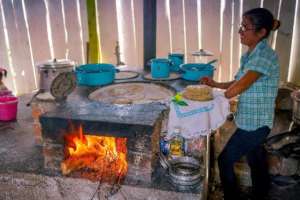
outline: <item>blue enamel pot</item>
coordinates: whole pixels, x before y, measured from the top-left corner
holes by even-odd
[[[171,60],[172,64],[171,62],[171,66],[170,70],[174,72],[176,72],[180,71],[180,65],[183,64],[184,60],[184,54],[178,53],[172,53],[168,54],[168,59]]]
[[[186,80],[193,81],[199,81],[201,78],[206,77],[213,77],[214,71],[215,70],[214,66],[213,66],[209,64],[194,63],[190,63],[188,64],[184,64],[180,65],[180,68],[183,74],[182,73],[182,78]]]
[[[115,78],[115,74],[117,70],[114,65],[110,64],[103,63],[99,64],[88,64],[82,65],[76,68],[75,70],[77,81],[78,84],[82,86],[100,86],[109,84],[113,82]]]
[[[169,59],[165,58],[153,58],[155,59],[151,59],[151,76],[154,78],[168,78],[170,74],[170,69],[171,61]]]

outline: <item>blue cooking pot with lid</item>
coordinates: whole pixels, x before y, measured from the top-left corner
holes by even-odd
[[[109,84],[113,82],[115,78],[115,74],[118,70],[116,69],[114,65],[105,63],[96,64],[88,64],[82,65],[76,68],[75,71],[78,85],[89,86],[98,86],[105,85]]]
[[[201,78],[206,77],[210,77],[212,78],[214,73],[215,67],[210,64],[196,63],[187,63],[189,64],[184,64],[180,65],[180,68],[183,74],[182,77],[183,79],[191,81],[199,81]]]
[[[172,63],[171,62],[171,66],[170,70],[174,72],[176,72],[180,71],[180,65],[184,63],[184,54],[180,53],[169,53],[168,55],[168,59],[170,59]]]
[[[153,58],[155,59],[151,59],[151,76],[154,78],[168,78],[170,74],[170,70],[171,62],[169,59],[165,58]]]

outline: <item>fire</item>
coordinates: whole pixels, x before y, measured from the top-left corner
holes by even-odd
[[[87,173],[87,171],[91,174],[96,177],[97,180],[102,180],[110,182],[115,182],[120,180],[125,177],[128,168],[126,158],[127,153],[126,142],[126,138],[120,138],[99,136],[89,135],[84,134],[83,130],[81,125],[77,132],[65,135],[65,159],[61,164],[61,169],[63,174],[66,175],[79,170],[84,171],[81,173]],[[93,178],[95,181],[95,177]]]

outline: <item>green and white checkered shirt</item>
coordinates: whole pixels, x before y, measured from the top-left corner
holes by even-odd
[[[239,100],[237,110],[235,117],[235,121],[238,127],[245,130],[255,130],[263,126],[267,126],[272,128],[274,116],[275,102],[275,97],[276,99],[279,83],[279,73],[280,73],[278,57],[272,48],[267,44],[267,40],[265,39],[257,44],[255,48],[250,54],[246,53],[241,57],[240,68],[235,77],[235,80],[238,80],[249,70],[258,72],[262,74],[259,79],[255,82],[245,91],[239,96]]]

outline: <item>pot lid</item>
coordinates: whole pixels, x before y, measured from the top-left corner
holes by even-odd
[[[49,60],[43,63],[39,64],[38,65],[39,68],[46,69],[60,68],[73,67],[75,64],[75,62],[67,59],[58,59],[54,58],[53,60]]]
[[[55,78],[52,82],[51,84],[50,91],[51,95],[52,95],[58,100],[63,100],[75,89],[76,85],[76,76],[74,73],[70,72],[63,72],[58,75]]]
[[[206,50],[202,49],[200,49],[200,50],[193,53],[191,54],[194,56],[212,56],[214,55],[210,52]]]

